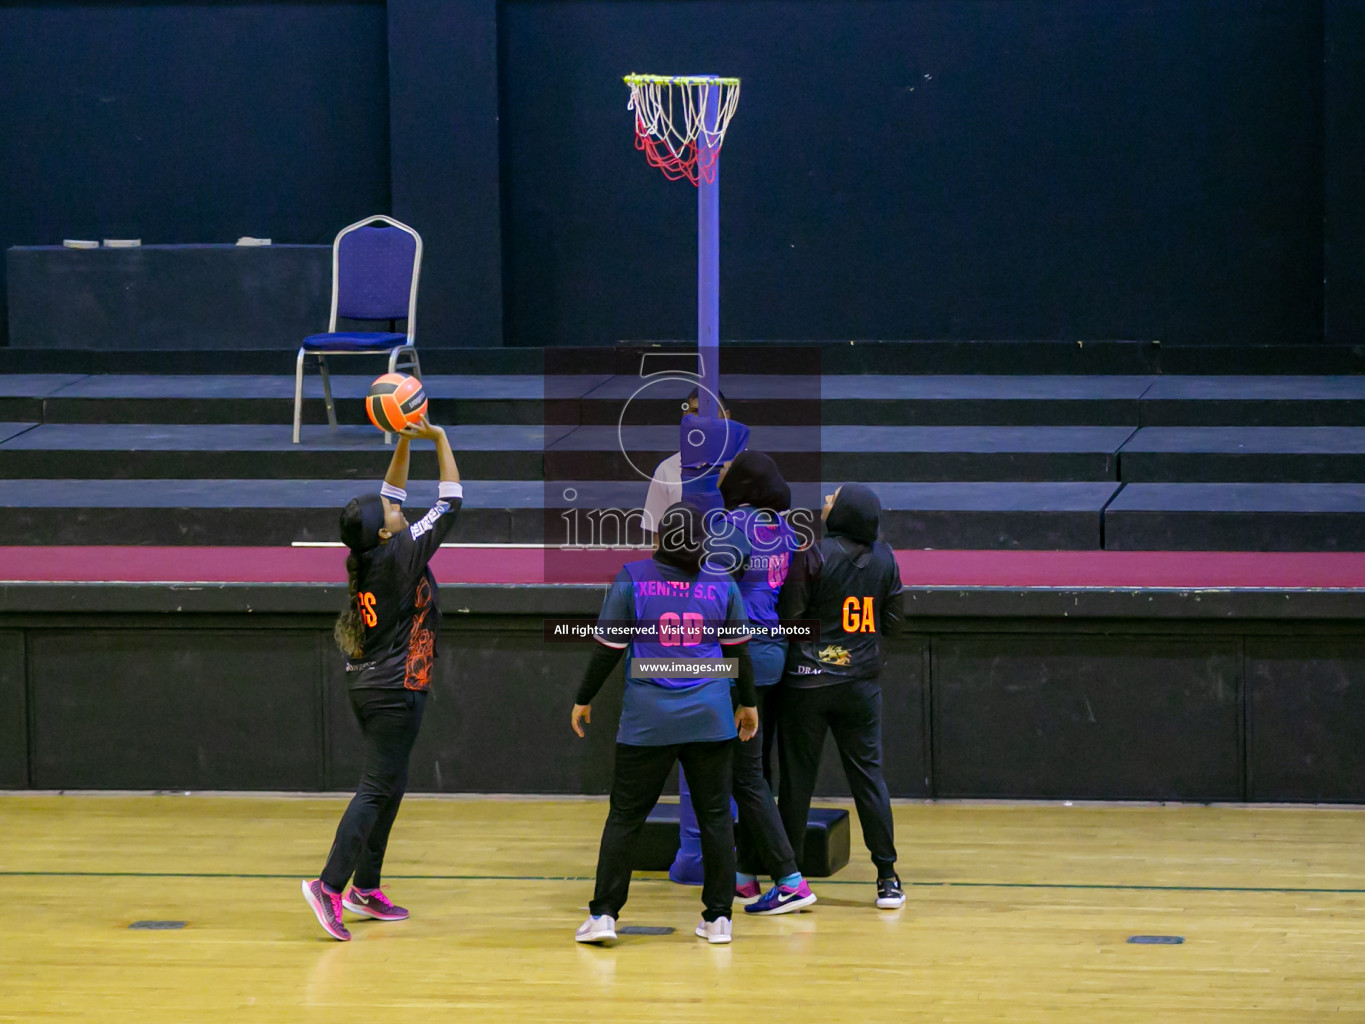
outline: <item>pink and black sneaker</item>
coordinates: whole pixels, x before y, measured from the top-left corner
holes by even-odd
[[[796,887],[790,887],[777,884],[759,900],[745,907],[745,913],[759,915],[777,915],[798,911],[817,902],[817,898],[810,889],[806,881],[802,879]]]
[[[408,910],[392,903],[382,891],[378,888],[367,891],[352,887],[341,902],[345,909],[357,914],[382,921],[394,921],[405,920],[410,916]]]
[[[304,897],[323,929],[334,938],[341,941],[349,941],[352,935],[342,922],[342,909],[343,903],[341,894],[326,887],[320,879],[302,881],[302,890]]]
[[[755,879],[744,883],[737,883],[735,891],[735,900],[743,905],[751,904],[762,896],[762,890],[758,881]]]

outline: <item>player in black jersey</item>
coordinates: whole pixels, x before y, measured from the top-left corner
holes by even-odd
[[[883,638],[896,632],[902,621],[902,585],[893,550],[879,538],[880,502],[871,487],[848,483],[827,497],[823,512],[826,537],[794,555],[777,604],[780,619],[819,619],[819,641],[799,641],[789,644],[779,716],[779,811],[797,860],[801,860],[808,814],[826,734],[832,732],[854,800],[865,841],[878,871],[876,906],[887,910],[903,906],[905,896],[895,870],[896,856],[890,798],[882,772],[881,697],[880,675],[883,661]]]
[[[341,820],[322,877],[302,882],[303,894],[325,931],[338,940],[349,940],[351,934],[342,922],[342,908],[376,920],[405,920],[409,911],[392,903],[380,889],[380,874],[388,837],[405,792],[410,752],[417,736],[430,683],[436,636],[441,621],[436,582],[428,564],[453,526],[463,497],[455,459],[444,431],[425,420],[400,436],[380,491],[353,498],[340,515],[340,537],[348,548],[349,603],[334,627],[336,643],[347,656],[351,703],[365,739],[364,765],[360,784]],[[416,523],[409,524],[403,513],[411,439],[434,440],[440,472],[439,502]],[[341,895],[348,881],[354,881],[349,893]]]

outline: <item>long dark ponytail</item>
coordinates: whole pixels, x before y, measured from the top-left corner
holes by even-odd
[[[334,626],[334,641],[341,652],[351,657],[360,657],[363,653],[363,639],[364,635],[363,622],[359,607],[361,556],[351,551],[346,561],[348,576],[348,601],[346,609],[338,616]]]

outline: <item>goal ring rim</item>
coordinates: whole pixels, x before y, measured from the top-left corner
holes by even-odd
[[[622,77],[625,83],[632,86],[650,84],[705,85],[740,86],[741,80],[737,77],[726,77],[706,75],[664,75],[632,73]]]

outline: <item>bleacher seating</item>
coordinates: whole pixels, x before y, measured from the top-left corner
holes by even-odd
[[[1365,377],[907,376],[849,374],[802,380],[736,375],[724,381],[737,415],[753,426],[752,446],[770,451],[787,467],[801,502],[813,507],[832,484],[855,479],[876,484],[884,502],[886,538],[900,548],[1365,550]],[[341,429],[306,432],[304,444],[292,445],[287,424],[293,381],[288,376],[0,374],[0,505],[9,509],[11,543],[271,543],[332,539],[336,509],[361,483],[381,476],[391,452],[365,420],[360,401],[369,377],[334,377]],[[556,482],[574,481],[578,503],[631,507],[642,503],[646,484],[618,450],[624,436],[633,461],[647,471],[677,445],[673,417],[687,386],[633,403],[625,427],[618,428],[622,404],[639,386],[639,378],[589,372],[574,376],[432,375],[424,379],[434,421],[447,423],[468,487],[464,542],[538,543],[563,502]],[[308,422],[326,422],[316,380],[303,407]],[[419,452],[413,479],[435,474]],[[418,485],[413,503],[435,497]]]

